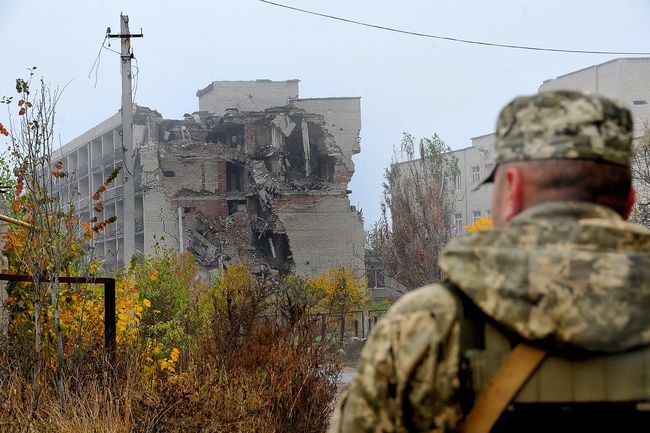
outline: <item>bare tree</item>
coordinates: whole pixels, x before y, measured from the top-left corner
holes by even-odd
[[[430,138],[421,138],[417,144],[419,156],[416,160],[416,143],[412,135],[405,133],[399,150],[395,152],[390,168],[386,170],[382,208],[382,217],[372,228],[368,236],[368,247],[383,259],[387,273],[409,289],[440,280],[441,273],[437,264],[440,252],[453,235],[452,218],[455,207],[453,184],[458,173],[457,158],[452,154],[451,150],[436,133]]]
[[[650,228],[650,130],[646,123],[644,135],[634,143],[634,153],[632,163],[632,172],[634,181],[634,185],[637,191],[637,196],[631,219],[636,222]]]
[[[51,160],[55,136],[54,120],[57,102],[62,91],[53,89],[41,79],[38,86],[32,86],[33,68],[28,79],[16,79],[17,101],[12,97],[4,97],[1,102],[7,105],[9,117],[9,130],[3,126],[0,132],[9,138],[9,161],[3,161],[4,168],[12,167],[16,178],[14,195],[11,205],[11,213],[20,224],[9,226],[4,254],[8,257],[9,272],[30,275],[33,279],[30,287],[14,283],[12,288],[14,297],[24,298],[33,310],[34,385],[38,391],[42,378],[47,376],[45,372],[49,355],[45,350],[54,347],[56,385],[61,400],[65,402],[64,381],[65,356],[59,304],[61,289],[60,276],[85,274],[92,256],[85,253],[85,249],[93,235],[101,231],[106,225],[115,221],[115,216],[107,218],[95,217],[89,222],[81,222],[77,215],[75,188],[67,183],[68,174],[64,169],[64,162]],[[89,211],[93,203],[95,212],[102,216],[103,206],[100,200],[102,194],[117,175],[117,168],[86,205]],[[13,105],[18,112],[15,116],[11,109]]]
[[[44,367],[43,349],[44,341],[43,322],[47,320],[48,310],[52,305],[54,335],[57,364],[56,374],[59,393],[64,399],[62,371],[64,359],[58,303],[59,283],[58,279],[61,269],[62,253],[65,249],[65,236],[60,235],[66,230],[61,225],[65,221],[61,204],[51,193],[59,175],[51,176],[54,172],[50,158],[54,137],[54,120],[56,103],[59,96],[58,90],[51,91],[43,81],[35,90],[31,88],[32,69],[28,80],[18,78],[16,82],[18,117],[15,123],[9,110],[11,134],[10,139],[10,154],[17,179],[16,198],[12,205],[17,217],[26,223],[27,231],[22,227],[10,231],[10,235],[25,236],[24,248],[21,255],[13,260],[18,271],[27,273],[33,277],[34,347],[36,362],[34,373],[34,386],[39,387],[39,377]],[[12,105],[13,98],[3,98],[3,104]],[[18,234],[19,229],[25,233]],[[49,291],[50,299],[46,299]]]

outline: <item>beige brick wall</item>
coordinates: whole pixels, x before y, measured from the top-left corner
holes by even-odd
[[[287,105],[291,101],[299,97],[299,80],[280,81],[262,80],[254,81],[215,81],[205,88],[196,92],[199,99],[199,110],[211,112],[221,116],[227,108],[236,108],[240,111],[261,111],[270,107]]]
[[[142,173],[142,185],[144,186],[143,199],[144,241],[145,255],[154,255],[156,244],[178,250],[180,245],[177,207],[172,205],[171,197],[163,193],[162,173],[158,160],[158,146],[154,144],[140,148],[140,158]]]
[[[328,144],[339,149],[341,153],[343,162],[349,172],[354,172],[354,165],[352,161],[352,156],[360,152],[360,146],[359,141],[361,125],[360,108],[360,98],[356,97],[343,97],[341,98],[320,98],[300,99],[294,102],[295,106],[303,109],[308,113],[322,115],[325,122],[324,126],[330,137]]]
[[[289,202],[277,208],[277,214],[286,230],[294,260],[296,273],[305,276],[314,276],[332,267],[344,266],[363,275],[364,267],[364,229],[356,211],[351,207],[348,197],[329,197],[317,200],[314,196],[312,204],[299,203],[293,204]]]

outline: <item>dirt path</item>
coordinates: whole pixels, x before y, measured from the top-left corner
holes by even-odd
[[[345,388],[352,380],[356,368],[347,366],[342,368],[339,378],[337,386],[337,398]]]

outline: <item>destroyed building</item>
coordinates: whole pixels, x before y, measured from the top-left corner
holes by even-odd
[[[350,205],[348,184],[354,172],[353,155],[359,152],[360,101],[358,97],[302,99],[298,97],[298,80],[278,81],[259,80],[255,81],[218,81],[197,92],[200,110],[177,120],[165,119],[156,111],[138,106],[134,114],[134,160],[105,194],[103,216],[117,215],[118,223],[93,240],[95,255],[109,267],[121,267],[134,254],[154,255],[159,246],[193,252],[202,268],[208,271],[217,270],[232,262],[246,261],[259,270],[269,269],[313,276],[331,267],[344,266],[361,273],[364,268],[364,230],[360,212]],[[85,219],[91,215],[89,199],[115,167],[125,164],[119,113],[60,149],[58,156],[72,175],[64,194],[77,200],[77,208],[86,207]],[[134,224],[125,224],[125,201],[132,200]],[[124,238],[133,238],[133,251],[128,251]],[[133,192],[129,194],[124,184],[134,182]]]

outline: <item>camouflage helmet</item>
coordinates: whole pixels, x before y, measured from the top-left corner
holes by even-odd
[[[496,164],[505,162],[550,159],[583,159],[604,161],[630,167],[633,125],[630,111],[618,102],[599,95],[567,90],[559,91],[547,91],[534,95],[517,97],[504,107],[499,114],[496,127]],[[494,180],[495,167],[484,182],[490,182]]]

